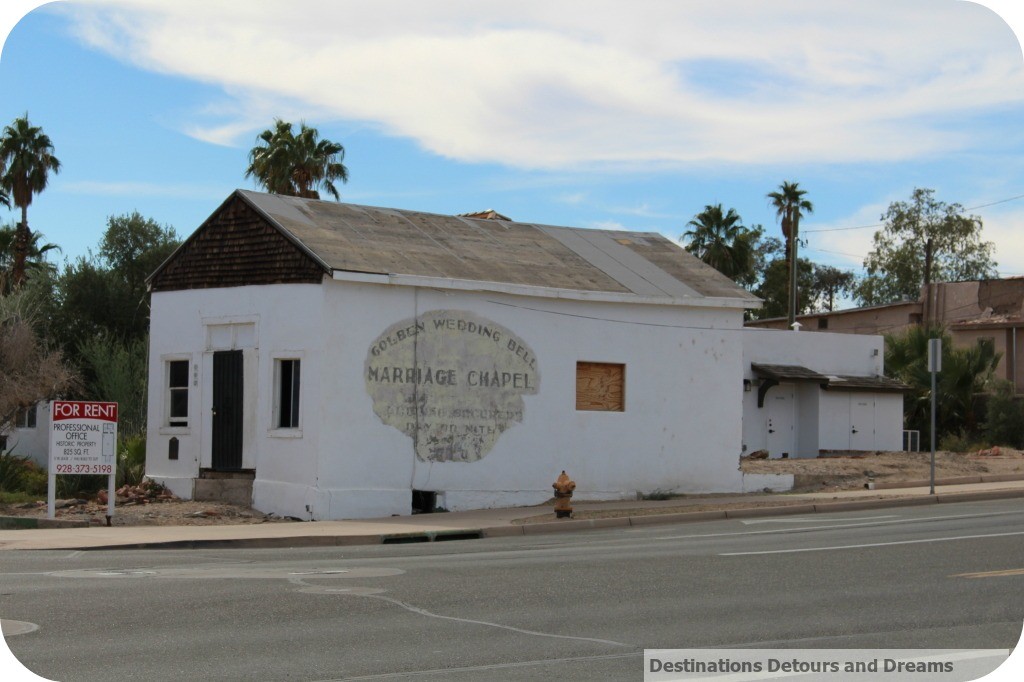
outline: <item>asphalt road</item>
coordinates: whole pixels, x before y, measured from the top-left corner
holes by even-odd
[[[389,679],[440,680],[640,680],[644,648],[1013,648],[1024,625],[1024,500],[1006,501],[654,526],[578,533],[423,544],[282,550],[0,552],[0,614],[10,628],[17,621],[39,629],[6,638],[13,652],[29,669],[52,680],[294,680]]]

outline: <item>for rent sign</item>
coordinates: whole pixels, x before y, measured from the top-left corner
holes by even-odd
[[[118,405],[112,402],[52,401],[51,406],[52,421],[49,450],[48,517],[52,519],[55,514],[55,500],[56,476],[67,474],[76,475],[97,474],[108,475],[108,503],[107,524],[109,525],[114,509],[114,483],[115,479]]]
[[[50,444],[50,472],[56,474],[100,474],[109,475],[114,473],[116,464],[117,414],[117,403],[105,402],[54,401],[51,406],[52,422]]]

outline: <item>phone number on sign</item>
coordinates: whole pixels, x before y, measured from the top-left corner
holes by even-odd
[[[55,469],[57,474],[109,474],[113,473],[113,467],[109,464],[56,464]]]

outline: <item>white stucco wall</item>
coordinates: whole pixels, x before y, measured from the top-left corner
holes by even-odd
[[[438,492],[438,503],[451,510],[539,503],[552,497],[551,484],[563,468],[577,481],[576,499],[633,498],[637,491],[724,492],[743,489],[739,471],[742,361],[741,312],[734,308],[688,308],[600,303],[362,283],[326,281],[323,285],[284,285],[157,293],[153,295],[149,435],[146,472],[187,498],[200,468],[209,466],[212,354],[210,324],[253,324],[255,332],[245,349],[247,414],[243,467],[256,469],[252,500],[258,510],[303,518],[356,518],[410,513],[412,489]],[[371,345],[388,327],[431,311],[449,311],[477,316],[503,326],[523,340],[535,356],[539,390],[523,397],[523,418],[500,435],[491,449],[478,461],[426,461],[416,457],[411,437],[377,417],[367,383],[367,358]],[[620,363],[626,366],[625,412],[576,411],[576,361]],[[285,434],[270,428],[273,400],[273,358],[283,353],[302,358],[301,429]],[[189,427],[169,429],[165,424],[166,394],[164,362],[182,357],[190,359],[195,383],[189,394]],[[167,459],[169,438],[179,438],[179,460]]]
[[[450,510],[538,503],[551,498],[551,484],[563,468],[577,481],[576,499],[631,497],[639,490],[730,491],[741,489],[737,460],[741,443],[734,425],[740,414],[740,314],[738,310],[690,309],[570,301],[332,282],[326,297],[325,332],[334,341],[338,360],[325,369],[325,422],[338,426],[337,448],[325,436],[319,471],[322,502],[330,506],[324,517],[356,516],[374,500],[388,500],[390,513],[408,513],[412,488],[443,493],[440,503]],[[537,394],[524,396],[524,420],[503,433],[487,456],[475,462],[424,462],[413,455],[411,438],[376,418],[364,376],[365,358],[374,339],[391,324],[436,310],[464,311],[502,325],[523,339],[536,355],[540,385]],[[582,412],[575,409],[576,361],[622,363],[626,365],[625,412]]]
[[[309,454],[316,451],[321,426],[316,407],[321,402],[319,375],[305,366],[320,364],[324,343],[321,319],[323,289],[318,285],[274,285],[154,293],[152,297],[148,433],[146,474],[166,484],[178,496],[190,499],[199,469],[211,467],[211,424],[213,352],[220,350],[243,350],[245,394],[242,468],[255,469],[259,476],[302,491],[316,484],[316,458]],[[299,429],[283,432],[272,428],[274,357],[297,357],[302,359],[301,403],[305,411]],[[184,358],[191,362],[187,427],[167,427],[167,387],[165,362]],[[257,480],[253,494],[269,512],[281,505],[274,500],[276,486],[264,489]],[[179,440],[179,459],[167,458],[170,438]],[[305,502],[297,505],[288,502],[289,509],[304,510]]]

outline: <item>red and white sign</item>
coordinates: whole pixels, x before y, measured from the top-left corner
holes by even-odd
[[[50,474],[100,474],[111,475],[115,472],[116,460],[117,424],[118,404],[113,402],[53,401],[51,405]]]

